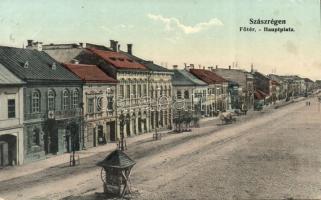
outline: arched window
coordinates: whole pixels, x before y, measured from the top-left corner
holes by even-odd
[[[32,113],[39,113],[40,111],[40,102],[41,104],[40,97],[40,92],[38,91],[34,91],[32,94]]]
[[[72,108],[77,108],[79,105],[79,92],[76,88],[76,90],[74,90],[72,100]]]
[[[69,108],[69,91],[68,90],[64,90],[63,93],[63,110],[68,110]]]
[[[96,111],[101,112],[103,107],[103,97],[97,97],[96,102]]]
[[[184,97],[185,99],[189,99],[189,93],[186,89],[186,91],[184,91]]]
[[[49,90],[48,93],[48,110],[51,111],[55,110],[55,98],[56,96],[54,91],[53,90]]]

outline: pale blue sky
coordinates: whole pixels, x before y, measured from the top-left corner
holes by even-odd
[[[274,68],[278,74],[297,74],[315,79],[321,79],[321,44],[320,21],[320,0],[314,0],[184,0],[173,1],[167,0],[158,1],[148,0],[113,0],[57,0],[53,1],[43,0],[0,0],[0,44],[4,45],[21,47],[29,38],[47,43],[89,42],[109,45],[109,39],[119,40],[124,51],[127,43],[134,43],[133,51],[137,55],[170,66],[174,64],[192,63],[196,65],[211,65],[228,66],[237,61],[240,68],[249,69],[252,62],[258,70],[270,74]],[[239,32],[239,27],[248,25],[249,18],[274,19],[287,19],[287,26],[295,27],[296,33],[245,33]]]

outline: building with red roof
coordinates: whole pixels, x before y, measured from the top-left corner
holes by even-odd
[[[76,75],[86,83],[107,83],[116,84],[117,82],[117,80],[109,76],[105,73],[98,67],[96,65],[82,64],[65,63],[64,65],[68,70],[72,72]]]
[[[213,113],[213,115],[217,114],[219,110],[220,111],[225,111],[229,109],[230,109],[230,104],[228,90],[228,81],[214,72],[209,70],[203,69],[198,69],[192,68],[188,71],[201,80],[208,84],[207,100],[207,113]]]
[[[126,55],[116,51],[109,51],[90,48],[91,49],[87,49],[101,58],[106,62],[110,64],[114,67],[120,70],[147,70],[147,68],[143,65],[139,63],[135,60],[127,56]]]
[[[122,134],[126,137],[152,131],[156,129],[163,130],[170,128],[172,125],[172,117],[171,104],[172,84],[171,82],[172,72],[162,67],[155,64],[151,61],[142,59],[137,57],[132,54],[132,44],[127,44],[127,52],[120,50],[120,46],[117,41],[111,40],[110,47],[100,45],[84,43],[76,44],[56,44],[43,45],[42,48],[46,53],[63,63],[78,63],[83,64],[76,66],[79,68],[76,73],[89,85],[94,82],[96,83],[105,79],[109,81],[106,77],[97,76],[97,72],[89,72],[85,65],[95,65],[111,78],[117,81],[117,100],[114,100],[116,107],[118,119],[116,126],[116,138],[120,138]],[[160,96],[167,96],[161,99],[161,103],[164,104],[159,112],[156,111]],[[121,123],[123,118],[127,123]],[[69,64],[69,69],[74,67]],[[108,127],[106,132],[109,133]]]
[[[93,147],[98,145],[105,144],[109,141],[116,141],[117,137],[116,132],[116,107],[115,103],[116,97],[116,88],[117,80],[109,76],[102,70],[97,66],[88,64],[66,63],[63,66],[80,78],[83,82],[83,100],[84,132],[84,144],[86,148]]]

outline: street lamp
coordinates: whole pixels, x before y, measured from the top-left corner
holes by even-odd
[[[129,119],[127,117],[126,118],[122,112],[119,118],[120,120],[120,140],[118,146],[118,148],[122,151],[127,150],[127,147],[126,142],[124,136],[124,125],[127,124]],[[126,111],[127,110],[123,111],[126,112]]]
[[[75,144],[76,140],[75,141],[76,137],[76,131],[75,124],[72,124],[67,127],[68,131],[68,133],[67,131],[69,138],[70,136],[71,142],[72,154],[70,162],[70,166],[74,166],[76,165],[75,154],[76,148],[75,150],[76,146],[76,142]]]

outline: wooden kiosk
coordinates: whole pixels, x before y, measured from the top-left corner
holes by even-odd
[[[130,184],[130,176],[132,167],[136,164],[134,161],[123,152],[122,151],[117,149],[110,153],[104,160],[97,163],[97,167],[98,166],[102,167],[101,172],[101,178],[103,182],[104,192],[106,194],[110,194],[117,195],[123,198],[125,194],[127,194],[131,193]]]

